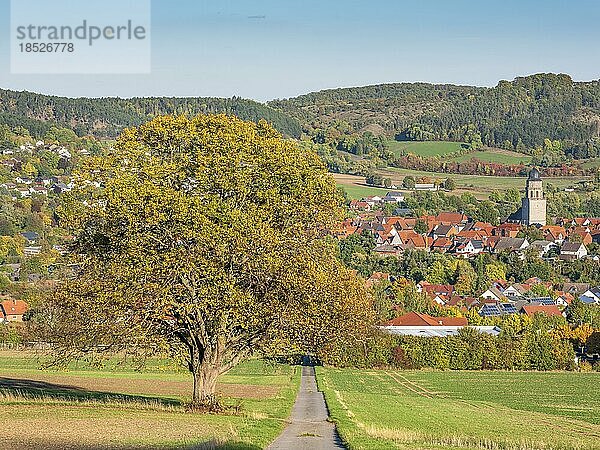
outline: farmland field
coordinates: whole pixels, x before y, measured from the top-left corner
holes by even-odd
[[[464,149],[467,144],[458,142],[436,141],[388,141],[389,149],[397,156],[406,153],[411,153],[418,156],[427,157],[441,157]],[[486,148],[481,151],[472,151],[468,153],[448,158],[451,161],[467,161],[477,157],[480,161],[504,164],[517,164],[521,163],[528,164],[531,162],[531,157],[517,152],[496,148]]]
[[[600,373],[489,372],[473,372],[459,371],[447,372],[362,370],[318,368],[319,387],[324,391],[333,420],[337,423],[339,432],[352,449],[450,449],[467,448],[492,449],[600,449],[600,393],[597,389]]]
[[[403,178],[408,175],[411,175],[418,178],[422,177],[433,179],[445,180],[447,178],[451,178],[456,182],[457,188],[456,193],[467,192],[472,193],[479,198],[487,198],[491,192],[505,190],[510,188],[514,188],[520,191],[524,191],[526,178],[522,177],[509,177],[453,174],[437,173],[396,168],[388,168],[379,172],[382,176],[391,178],[394,184],[401,184]],[[554,178],[543,178],[546,187],[549,184],[561,189],[570,186],[587,177],[556,177]]]
[[[452,161],[462,162],[463,161],[468,161],[474,158],[486,162],[505,164],[518,164],[522,163],[528,165],[531,161],[531,157],[521,153],[500,149],[487,148],[481,151],[476,151],[466,154],[457,156],[450,159]]]
[[[342,187],[351,199],[359,199],[367,196],[384,195],[392,189],[370,187],[365,184],[365,177],[342,174],[333,174],[334,177],[338,185]]]
[[[217,389],[226,405],[241,406],[238,413],[218,415],[185,412],[184,402],[190,399],[191,377],[164,361],[152,361],[149,368],[140,373],[130,365],[112,365],[103,369],[94,369],[83,364],[66,371],[42,371],[37,369],[39,362],[30,354],[0,352],[0,423],[19,423],[18,427],[5,427],[0,437],[0,449],[32,448],[157,448],[180,448],[208,442],[224,444],[225,448],[259,449],[265,447],[281,432],[294,400],[299,382],[299,371],[287,365],[270,365],[257,360],[246,362],[221,377]]]
[[[457,142],[437,141],[398,141],[388,140],[389,150],[398,156],[402,153],[411,153],[420,156],[425,157],[442,156],[446,154],[456,152],[461,150],[465,144]]]
[[[600,158],[591,158],[582,163],[582,168],[587,169],[591,169],[600,167]]]
[[[419,178],[423,177],[432,180],[444,180],[451,177],[456,183],[457,188],[452,194],[470,193],[481,199],[488,199],[490,192],[514,188],[522,192],[525,187],[526,178],[522,177],[506,177],[471,175],[437,173],[396,168],[388,168],[377,171],[384,177],[390,177],[395,186],[401,186],[404,177],[410,175]],[[358,199],[364,196],[385,194],[389,189],[366,187],[364,177],[344,174],[333,174],[339,186],[344,188],[350,197]],[[544,178],[545,185],[550,184],[561,189],[570,186],[587,177],[562,177],[560,178]]]

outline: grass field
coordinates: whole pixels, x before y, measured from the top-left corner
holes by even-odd
[[[467,144],[457,142],[435,141],[394,141],[388,141],[390,151],[397,155],[404,153],[410,153],[424,157],[433,157],[437,156],[441,157],[462,150]],[[527,164],[531,162],[531,157],[517,152],[494,148],[487,148],[481,151],[475,151],[450,158],[451,161],[467,161],[473,158],[476,158],[482,161],[505,164],[517,164],[522,163]]]
[[[600,167],[600,158],[591,158],[593,159],[589,159],[582,163],[582,168],[587,169],[597,168]]]
[[[501,149],[487,148],[485,150],[472,152],[468,154],[461,155],[450,159],[450,160],[459,162],[466,161],[476,158],[481,161],[494,163],[507,164],[509,165],[522,163],[527,165],[532,161],[530,156],[515,152]]]
[[[332,418],[337,424],[340,433],[351,449],[455,449],[464,448],[487,449],[600,449],[600,393],[597,388],[600,378],[598,373],[487,372],[447,372],[360,370],[318,368],[319,386],[324,390]]]
[[[378,188],[371,187],[365,184],[365,177],[360,177],[351,175],[339,174],[333,174],[339,187],[340,185],[351,199],[360,199],[364,197],[378,195],[383,196],[392,189]]]
[[[492,191],[502,191],[510,188],[514,188],[520,191],[524,191],[526,179],[523,177],[506,177],[454,174],[437,173],[396,168],[389,168],[380,171],[382,176],[391,178],[394,184],[400,185],[404,176],[411,175],[417,178],[423,177],[444,180],[451,177],[456,183],[457,187],[455,194],[459,194],[463,192],[468,192],[473,194],[479,198],[487,198]],[[545,187],[550,183],[555,187],[562,189],[570,186],[587,177],[562,177],[558,178],[544,178]]]
[[[190,448],[205,443],[219,444],[218,448],[252,449],[264,448],[280,433],[294,401],[299,381],[299,372],[296,368],[284,365],[269,365],[257,360],[246,362],[221,377],[217,389],[226,404],[240,407],[238,413],[218,415],[185,412],[185,402],[190,399],[191,377],[165,362],[155,361],[143,372],[136,371],[130,365],[118,366],[113,365],[101,370],[88,367],[84,364],[64,372],[38,370],[39,362],[31,354],[0,352],[0,423],[13,423],[19,426],[5,427],[0,435],[0,449],[32,448]]]
[[[400,141],[390,140],[388,143],[390,151],[397,155],[404,153],[411,153],[420,156],[425,157],[442,156],[446,154],[456,152],[461,150],[465,144],[457,142],[435,141]]]
[[[452,194],[470,193],[481,199],[487,199],[491,192],[514,188],[520,191],[524,191],[526,179],[522,177],[504,177],[469,175],[436,173],[395,168],[388,168],[377,172],[383,176],[391,178],[394,185],[401,186],[403,178],[409,174],[417,178],[424,177],[432,180],[436,179],[443,180],[450,177],[456,182],[457,188]],[[385,194],[390,189],[373,188],[365,185],[364,177],[342,174],[333,174],[339,186],[344,188],[351,198],[359,199],[364,196]],[[545,183],[563,189],[587,177],[563,177],[561,178],[544,178]]]

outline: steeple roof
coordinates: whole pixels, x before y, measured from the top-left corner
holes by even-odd
[[[541,176],[539,171],[537,168],[533,168],[529,173],[528,179],[531,180],[541,180]]]

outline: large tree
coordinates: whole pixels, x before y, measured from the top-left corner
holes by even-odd
[[[224,115],[202,115],[192,119],[166,116],[125,131],[109,154],[94,158],[76,177],[77,188],[58,216],[73,231],[74,239],[71,254],[76,270],[51,299],[54,347],[61,357],[95,356],[105,351],[127,351],[145,355],[165,352],[182,356],[193,377],[193,402],[207,402],[213,398],[217,377],[250,355],[260,350],[314,352],[369,325],[370,306],[361,281],[338,261],[334,245],[327,237],[327,230],[339,216],[339,200],[335,183],[315,153],[299,149],[294,142],[284,140],[267,123],[254,124]]]

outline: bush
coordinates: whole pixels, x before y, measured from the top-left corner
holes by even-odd
[[[338,347],[326,349],[320,356],[324,363],[342,367],[376,367],[389,366],[404,369],[420,369],[424,368],[462,370],[572,370],[576,368],[574,363],[575,355],[571,344],[565,340],[558,339],[546,332],[530,332],[518,337],[489,335],[465,328],[457,336],[437,337],[395,336],[377,332],[361,345],[350,345],[345,348]]]

